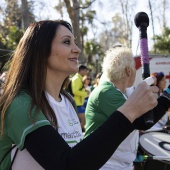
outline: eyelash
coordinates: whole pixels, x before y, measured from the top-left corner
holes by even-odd
[[[66,44],[70,44],[70,40],[65,40],[64,43]]]
[[[65,40],[64,43],[70,45],[70,42],[72,41],[68,40]],[[78,46],[77,42],[75,41],[74,43]]]

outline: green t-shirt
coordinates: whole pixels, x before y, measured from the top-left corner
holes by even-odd
[[[85,137],[86,137],[107,120],[110,115],[118,108],[123,105],[126,100],[120,91],[115,88],[112,83],[107,81],[104,81],[98,85],[92,92],[89,97],[87,105],[85,114],[86,118],[86,124]]]
[[[0,161],[4,155],[12,146],[12,144],[16,144],[20,151],[24,149],[24,142],[27,135],[38,128],[46,125],[50,125],[50,122],[49,122],[41,111],[37,114],[35,123],[32,123],[32,122],[28,114],[30,110],[31,104],[31,98],[25,91],[21,91],[14,99],[8,108],[5,117],[5,129],[3,137],[0,138]],[[11,163],[11,154],[8,154],[5,159],[2,163],[0,167],[0,170],[8,170]],[[32,120],[34,120],[35,108],[36,107],[34,107],[31,112],[31,116]]]
[[[85,114],[86,118],[86,126],[85,137],[86,137],[107,120],[110,115],[121,106],[124,104],[127,98],[124,94],[120,92],[120,90],[115,87],[111,82],[105,80],[105,81],[101,82],[92,92],[90,95]],[[133,165],[133,161],[135,160],[137,151],[138,143],[139,131],[135,130],[129,134],[126,138],[118,147],[114,153],[110,158],[103,166],[101,169],[122,169],[131,170]],[[116,130],[119,131],[119,129]]]

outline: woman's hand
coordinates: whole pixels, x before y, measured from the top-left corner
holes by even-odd
[[[137,87],[124,104],[117,110],[119,111],[126,116],[129,120],[129,121],[133,122],[134,120],[150,110],[151,110],[156,106],[158,102],[157,101],[157,95],[156,95],[159,89],[155,86],[150,86],[144,81],[142,81]]]

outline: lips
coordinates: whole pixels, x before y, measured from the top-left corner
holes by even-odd
[[[74,62],[78,62],[78,58],[69,58],[69,60]]]

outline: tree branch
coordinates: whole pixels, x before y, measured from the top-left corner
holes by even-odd
[[[92,5],[92,3],[96,1],[97,0],[95,0],[91,1],[87,6],[84,6],[80,7],[80,6],[75,8],[75,10],[81,9],[85,9]]]

